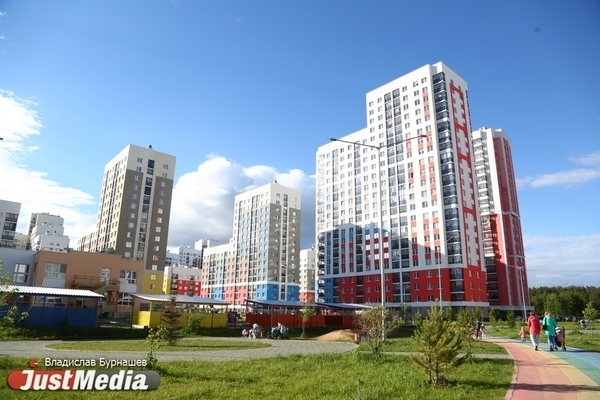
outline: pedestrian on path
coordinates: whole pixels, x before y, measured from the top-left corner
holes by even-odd
[[[556,329],[557,325],[555,320],[549,311],[546,311],[544,317],[542,321],[542,326],[548,341],[549,351],[554,351],[556,347]]]
[[[525,342],[526,333],[524,328],[523,325],[520,329],[519,335],[521,339],[521,342]]]
[[[534,312],[530,312],[530,315],[527,321],[528,329],[530,334],[530,338],[534,348],[534,350],[538,351],[539,341],[539,337],[541,329],[541,325],[539,319]]]

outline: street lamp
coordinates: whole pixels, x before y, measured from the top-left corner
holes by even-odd
[[[378,212],[379,219],[378,223],[379,233],[379,265],[380,269],[381,291],[382,321],[382,339],[386,340],[385,319],[386,306],[385,293],[385,276],[384,263],[382,255],[384,250],[383,245],[384,237],[382,211],[381,176],[381,171],[380,152],[385,148],[401,144],[408,140],[418,138],[427,138],[427,135],[418,135],[414,138],[408,137],[404,139],[390,144],[382,144],[378,146],[366,144],[358,142],[353,142],[335,138],[330,138],[330,141],[333,141],[371,148],[377,150],[377,164],[378,180],[377,184],[379,209]],[[402,296],[402,304],[404,301],[403,294]],[[401,285],[403,285],[402,278],[401,279]]]

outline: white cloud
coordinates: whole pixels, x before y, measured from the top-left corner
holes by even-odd
[[[232,234],[234,199],[236,195],[276,180],[279,184],[301,191],[301,204],[302,212],[301,227],[303,248],[314,244],[314,219],[315,187],[314,178],[297,169],[281,173],[271,166],[261,165],[246,167],[220,156],[211,155],[194,171],[182,175],[176,183],[174,188],[169,235],[169,246],[174,247],[184,244],[191,246],[199,239],[214,239],[227,242]]]
[[[517,179],[517,184],[520,189],[529,188],[538,188],[554,186],[563,186],[570,187],[577,186],[589,181],[600,178],[600,152],[589,153],[591,154],[569,158],[573,163],[586,166],[590,168],[580,168],[535,176]]]
[[[589,166],[599,166],[600,164],[600,151],[585,155],[572,157],[570,159],[573,163]]]
[[[600,254],[598,250],[600,246],[600,233],[587,235],[559,237],[528,235],[524,235],[525,252],[529,286],[532,287],[560,285],[600,286]]]
[[[5,38],[6,37],[2,34],[0,34],[0,40],[4,40]]]
[[[75,246],[79,231],[95,221],[95,215],[82,209],[95,203],[91,195],[78,189],[66,187],[48,177],[46,173],[41,171],[32,171],[27,165],[27,159],[39,149],[32,142],[32,138],[41,134],[42,124],[41,119],[35,110],[36,103],[32,101],[18,98],[12,93],[0,90],[0,136],[4,139],[0,142],[0,198],[4,200],[13,201],[22,203],[18,229],[22,233],[26,233],[31,212],[45,212],[62,216],[65,220],[65,233],[71,237],[71,247]]]

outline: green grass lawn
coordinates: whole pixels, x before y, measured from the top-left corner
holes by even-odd
[[[158,351],[203,351],[226,350],[238,350],[258,348],[271,347],[271,344],[257,341],[247,340],[234,341],[220,340],[187,339],[178,341],[176,345],[170,346],[165,343],[161,343]],[[112,351],[116,352],[129,351],[148,352],[149,346],[145,341],[137,340],[127,340],[125,341],[92,341],[72,342],[58,343],[45,346],[48,348],[60,350],[82,350],[105,351]]]
[[[368,354],[351,352],[340,354],[326,354],[282,357],[241,361],[207,362],[159,362],[159,373],[161,377],[161,384],[157,390],[149,392],[24,392],[17,393],[3,384],[0,388],[0,396],[7,399],[117,399],[264,399],[341,400],[362,399],[379,400],[396,399],[435,400],[504,399],[509,386],[513,370],[512,360],[494,359],[477,359],[462,366],[448,377],[451,383],[447,388],[431,388],[424,385],[425,375],[405,356],[384,355],[379,361]],[[0,379],[5,380],[10,371],[26,366],[27,359],[0,357]],[[358,397],[359,379],[362,397]]]
[[[382,352],[412,352],[416,351],[416,346],[413,337],[407,337],[405,338],[398,338],[388,339],[383,343]],[[475,340],[472,345],[472,354],[508,354],[504,348],[496,344],[479,340]],[[368,349],[366,343],[361,343],[359,349],[364,350]],[[465,348],[466,344],[463,344],[463,353]]]

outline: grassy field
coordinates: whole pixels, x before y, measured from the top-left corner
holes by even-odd
[[[334,400],[355,399],[383,400],[392,399],[427,399],[435,400],[504,399],[512,376],[513,364],[511,360],[475,360],[460,367],[457,371],[448,375],[450,386],[445,388],[431,388],[424,385],[425,376],[407,357],[387,355],[378,360],[367,354],[352,352],[341,354],[326,354],[258,359],[244,361],[208,362],[161,362],[158,369],[162,380],[158,390],[147,392],[16,392],[3,385],[0,389],[0,396],[6,399],[138,399],[250,399],[269,398]],[[10,371],[23,368],[28,360],[2,357],[0,361],[0,379],[5,380]],[[362,396],[358,397],[359,383]]]
[[[389,339],[384,342],[382,348],[382,352],[412,352],[416,350],[414,339],[410,337],[408,338],[399,338]],[[496,344],[479,340],[475,340],[472,345],[472,354],[508,354],[504,348]],[[368,350],[366,343],[360,343],[359,349],[364,351]],[[465,345],[463,345],[463,352],[466,350]]]
[[[237,350],[258,348],[271,347],[269,343],[247,340],[234,341],[220,340],[187,339],[178,341],[176,345],[170,346],[165,343],[161,343],[158,351],[201,351],[224,350]],[[137,340],[128,340],[126,341],[92,341],[72,342],[58,343],[45,346],[48,348],[60,350],[83,350],[106,351],[131,351],[148,352],[149,346],[145,341]]]

